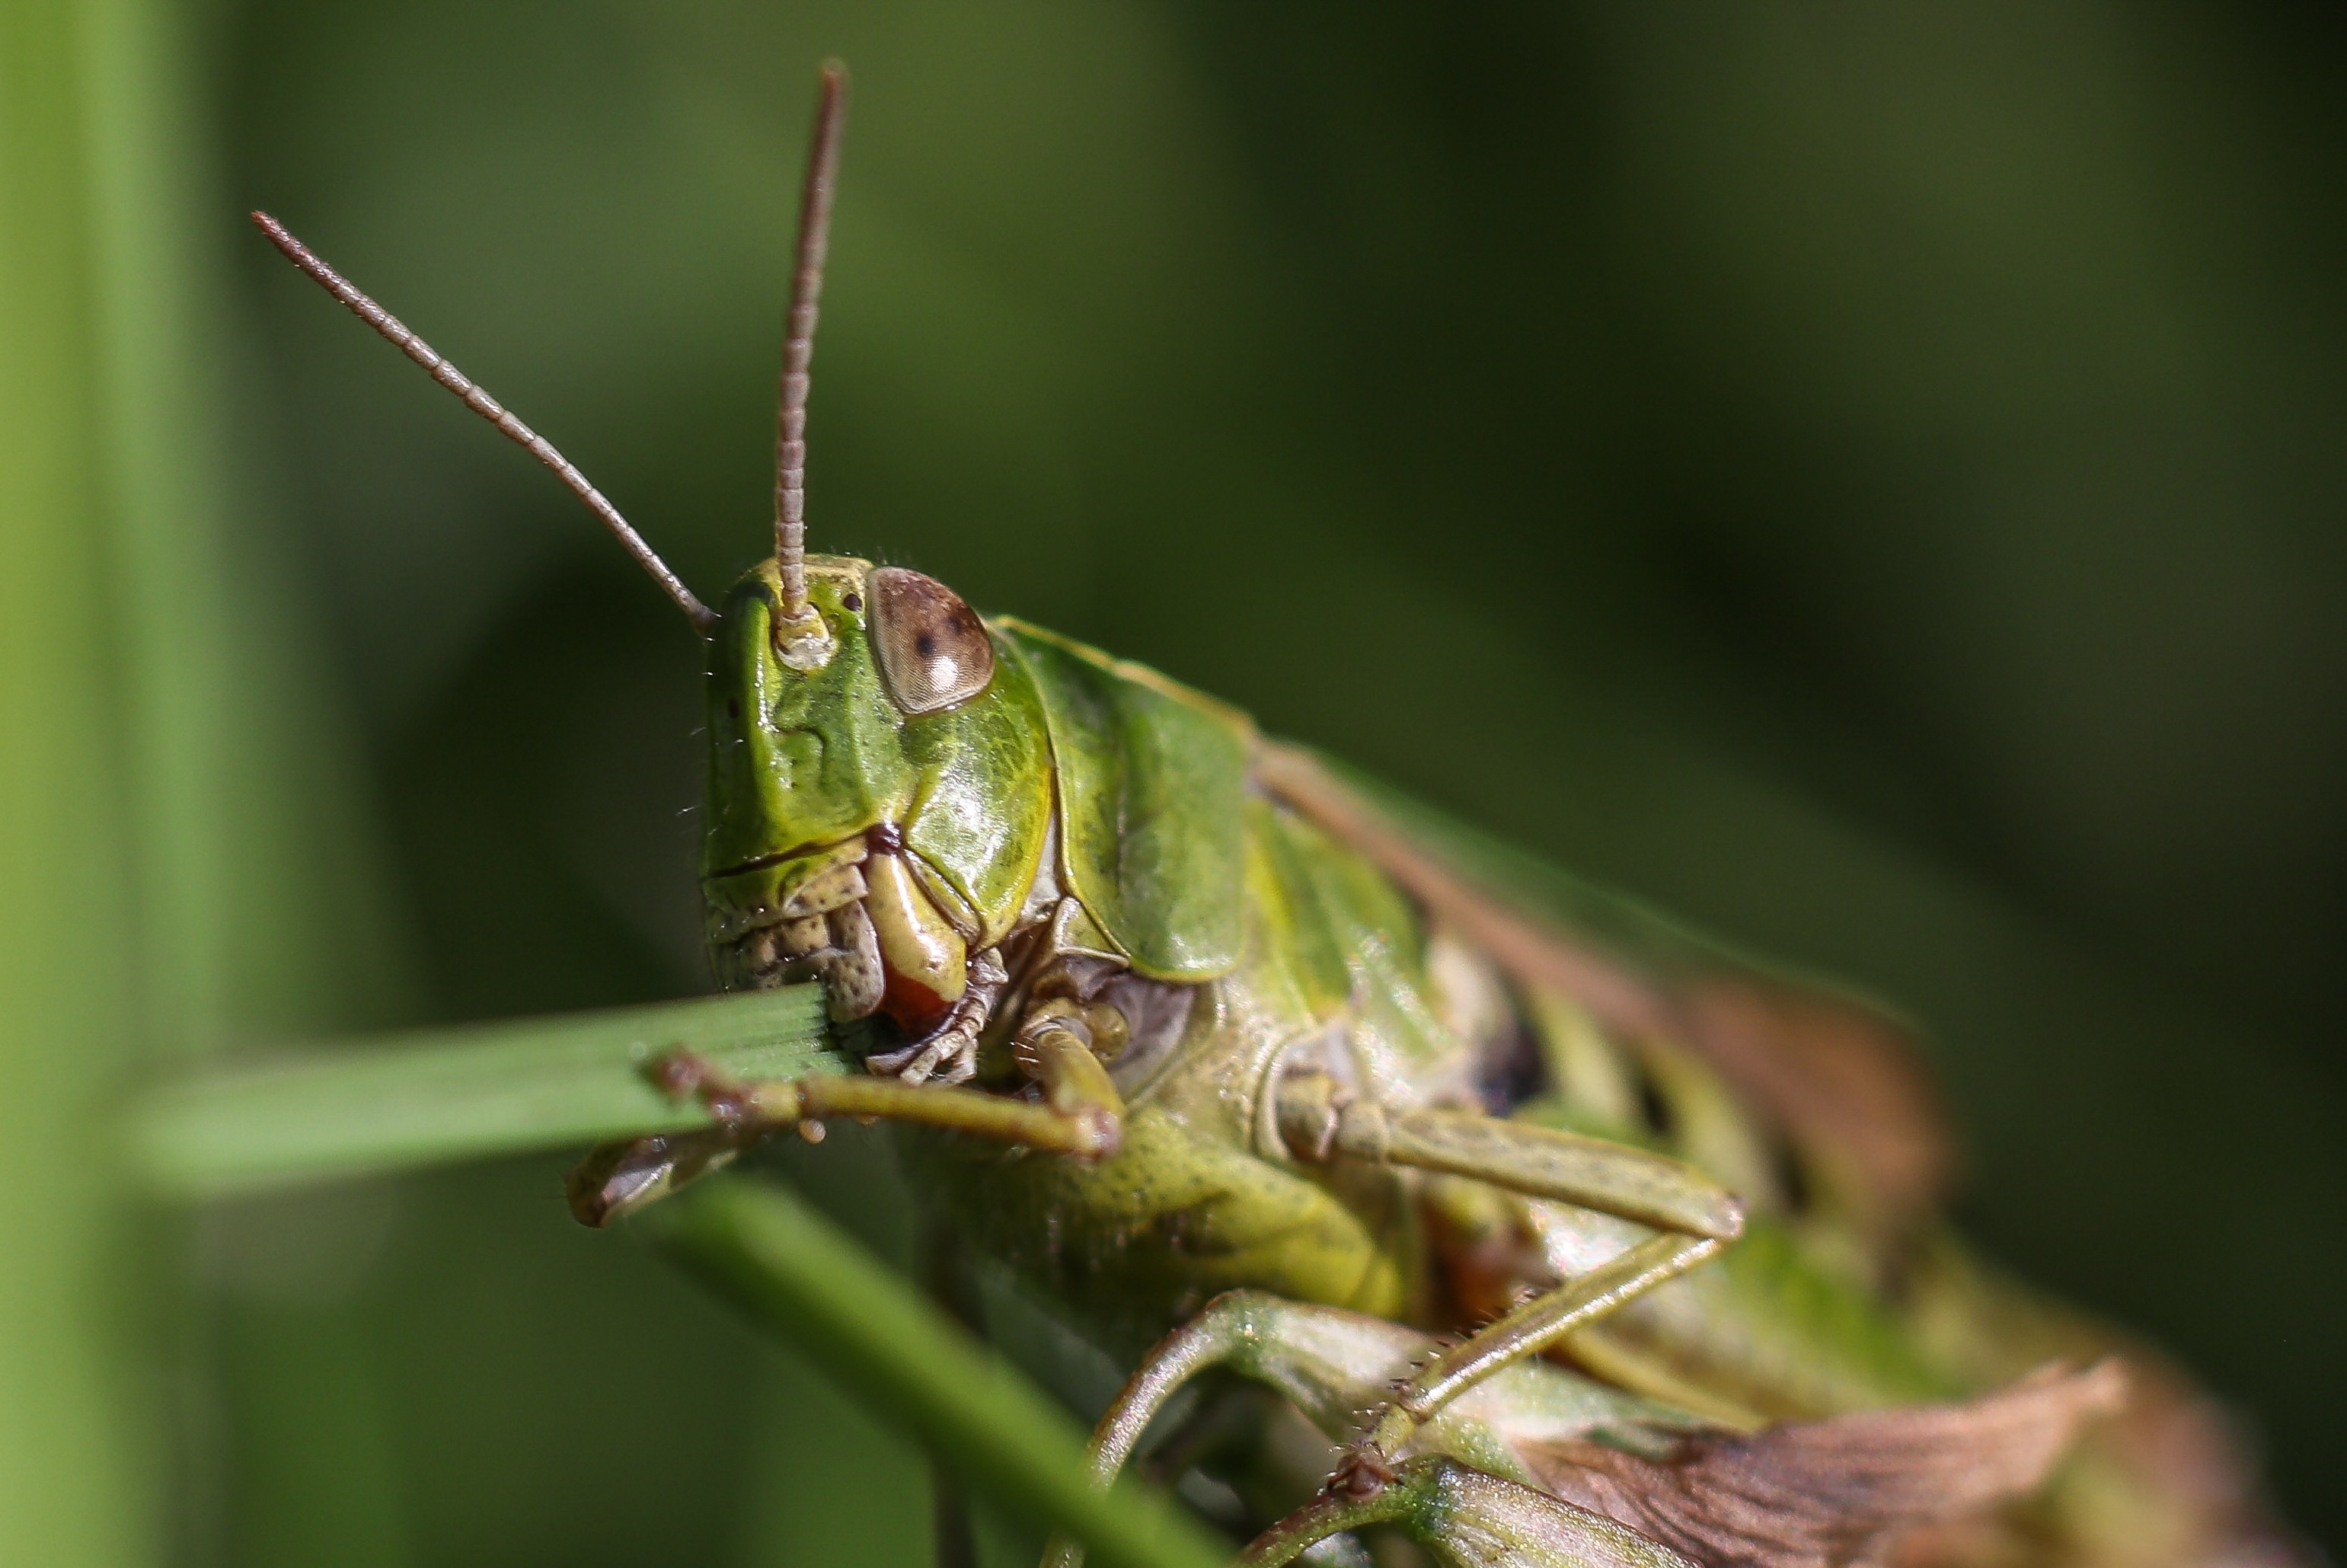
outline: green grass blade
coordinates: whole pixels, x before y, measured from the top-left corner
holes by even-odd
[[[310,1181],[591,1143],[604,1138],[702,1125],[709,1119],[698,1106],[671,1102],[644,1077],[643,1066],[669,1048],[689,1047],[741,1077],[791,1077],[844,1070],[828,1045],[819,988],[804,986],[613,1010],[444,1030],[292,1051],[254,1063],[224,1065],[160,1086],[131,1116],[134,1161],[154,1195],[193,1201]]]
[[[99,1567],[150,1560],[156,1515],[139,1397],[152,1388],[125,1304],[137,1276],[116,1173],[93,1150],[111,1085],[134,1058],[141,978],[126,794],[104,497],[108,464],[89,351],[97,320],[83,127],[89,108],[83,8],[54,0],[0,4],[0,1139],[31,1181],[0,1208],[0,1562]]]
[[[1082,1436],[1071,1418],[1002,1358],[984,1347],[787,1188],[752,1179],[728,1178],[706,1184],[632,1222],[669,1255],[763,1326],[813,1351],[819,1365],[864,1401],[895,1419],[996,1500],[1045,1529],[1061,1530],[1080,1540],[1109,1568],[1213,1568],[1225,1555],[1206,1532],[1162,1494],[1126,1479],[1109,1491],[1089,1481]]]
[[[633,1009],[439,1030],[288,1052],[261,1062],[221,1065],[158,1088],[131,1116],[132,1152],[151,1194],[195,1201],[304,1182],[591,1142],[605,1137],[704,1124],[705,1112],[670,1101],[647,1081],[644,1066],[664,1050],[687,1046],[742,1076],[793,1076],[845,1070],[830,1045],[818,988],[798,987]],[[672,1257],[767,1327],[816,1350],[823,1367],[946,1458],[987,1493],[1043,1528],[1067,1531],[1113,1568],[1206,1568],[1222,1557],[1210,1537],[1165,1497],[1130,1483],[1104,1491],[1089,1481],[1082,1435],[1066,1412],[793,1194],[765,1183],[726,1179],[697,1188],[635,1222]]]

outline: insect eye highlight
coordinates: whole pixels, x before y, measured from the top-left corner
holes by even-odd
[[[968,604],[945,585],[923,574],[902,568],[880,568],[871,573],[871,633],[884,681],[897,707],[911,716],[945,709],[978,694],[989,685],[993,671],[993,650],[982,622]]]

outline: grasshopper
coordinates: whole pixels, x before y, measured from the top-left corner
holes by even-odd
[[[607,1144],[571,1176],[573,1213],[596,1226],[643,1207],[776,1133],[847,1117],[886,1122],[935,1222],[1135,1369],[1095,1430],[1092,1461],[1104,1479],[1141,1457],[1159,1416],[1177,1429],[1160,1466],[1222,1477],[1225,1524],[1257,1532],[1245,1562],[1362,1561],[1359,1532],[1399,1531],[1446,1563],[1727,1564],[2290,1562],[2211,1407],[2154,1354],[2004,1277],[1971,1255],[1938,1215],[1948,1166],[1932,1088],[1899,1024],[1863,1000],[1784,976],[1585,892],[1563,903],[1496,870],[1472,835],[1166,676],[1010,617],[987,619],[920,571],[805,549],[805,412],[846,93],[838,67],[824,71],[780,380],[774,554],[704,605],[569,460],[263,213],[253,217],[287,258],[563,478],[684,612],[707,644],[709,765],[702,875],[712,968],[728,989],[819,982],[852,1074],[740,1082],[682,1051],[654,1064],[663,1086],[712,1110],[709,1129]]]

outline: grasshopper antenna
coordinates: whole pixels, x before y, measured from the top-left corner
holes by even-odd
[[[256,210],[251,219],[287,259],[497,428],[547,466],[590,509],[705,636],[720,619],[691,591],[607,498],[552,446],[417,336],[401,322],[321,260],[271,215]]]
[[[802,197],[796,261],[779,388],[775,458],[775,550],[782,596],[777,628],[804,624],[814,612],[806,596],[805,558],[805,411],[810,384],[810,367],[829,231],[840,136],[846,107],[846,70],[836,58],[823,66],[814,137]]]

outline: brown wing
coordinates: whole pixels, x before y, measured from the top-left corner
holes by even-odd
[[[1908,1406],[1776,1427],[1748,1437],[1690,1440],[1672,1458],[1658,1462],[1583,1441],[1550,1446],[1527,1454],[1544,1486],[1567,1501],[1613,1519],[1714,1568],[1824,1568],[1882,1561],[1901,1536],[1922,1526],[1944,1527],[1973,1520],[2036,1489],[2072,1445],[2083,1425],[2125,1402],[2127,1382],[2116,1363],[2106,1361],[2081,1373],[2048,1368],[2000,1392],[1961,1404]]]
[[[1644,965],[1583,933],[1534,893],[1503,885],[1486,866],[1471,870],[1458,851],[1464,834],[1427,807],[1343,776],[1309,750],[1267,740],[1258,744],[1254,771],[1261,787],[1366,855],[1433,914],[1481,946],[1522,984],[1552,989],[1573,999],[1604,1026],[1623,1035],[1679,1039],[1697,1050],[1742,1097],[1802,1143],[1831,1153],[1854,1169],[1890,1218],[1934,1206],[1943,1194],[1954,1165],[1936,1085],[1905,1030],[1885,1015],[1853,999],[1785,980],[1684,939],[1673,958]]]

